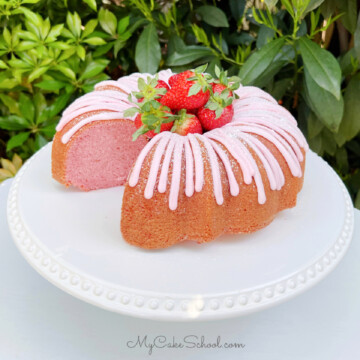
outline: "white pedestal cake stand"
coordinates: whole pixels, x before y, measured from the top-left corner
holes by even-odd
[[[223,236],[209,244],[200,245],[188,242],[160,251],[147,251],[129,245],[122,239],[120,231],[120,219],[123,187],[87,192],[64,188],[51,178],[51,143],[31,158],[17,175],[10,190],[8,201],[8,221],[11,233],[18,248],[31,266],[52,283],[75,297],[105,309],[138,317],[174,321],[216,319],[237,316],[261,310],[289,299],[312,287],[333,270],[345,253],[351,240],[353,231],[353,210],[350,197],[338,176],[322,159],[312,152],[308,152],[304,185],[295,208],[281,212],[269,226],[255,233],[248,235]]]

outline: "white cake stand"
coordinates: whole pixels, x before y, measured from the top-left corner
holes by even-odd
[[[319,157],[312,152],[308,152],[304,185],[295,208],[281,212],[269,226],[253,234],[224,236],[208,244],[200,245],[188,242],[160,251],[147,251],[129,245],[122,239],[120,231],[120,216],[123,187],[87,192],[64,188],[51,178],[51,143],[36,154],[25,164],[13,183],[8,197],[8,221],[11,233],[18,248],[30,265],[49,281],[75,297],[105,309],[138,317],[174,321],[216,319],[237,316],[261,310],[289,299],[312,287],[333,270],[346,252],[353,234],[353,208],[347,191],[335,172]]]

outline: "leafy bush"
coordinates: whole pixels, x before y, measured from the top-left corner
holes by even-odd
[[[114,0],[103,4],[100,0],[0,0],[0,25],[3,30],[0,39],[0,157],[13,157],[15,151],[25,160],[51,139],[62,110],[77,97],[92,90],[95,83],[108,78],[116,78],[135,71],[154,73],[160,69],[169,67],[176,72],[208,62],[210,72],[218,65],[228,70],[230,75],[240,75],[243,84],[262,87],[293,113],[306,136],[312,149],[325,158],[341,176],[353,196],[356,206],[360,208],[360,21],[357,0],[238,0],[218,1]]]

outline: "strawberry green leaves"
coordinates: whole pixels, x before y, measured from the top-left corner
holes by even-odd
[[[299,45],[300,51],[304,64],[306,70],[319,87],[329,92],[338,100],[340,99],[341,69],[337,61],[331,53],[323,49],[317,44],[305,37],[299,39]]]
[[[147,25],[141,34],[138,41],[136,45],[135,57],[135,61],[137,66],[141,72],[145,72],[147,73],[154,74],[157,70],[159,66],[161,58],[161,51],[158,37],[157,32],[155,25],[151,23],[152,24]]]

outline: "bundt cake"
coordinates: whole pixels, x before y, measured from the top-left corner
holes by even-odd
[[[302,189],[305,162],[305,156],[308,146],[292,115],[267,93],[257,87],[243,86],[233,92],[239,97],[233,101],[233,116],[228,124],[203,133],[189,133],[184,136],[166,130],[147,140],[145,134],[132,141],[131,136],[136,129],[134,122],[135,116],[124,116],[124,111],[134,106],[129,100],[128,94],[138,90],[138,78],[147,78],[149,74],[134,74],[115,81],[106,81],[98,84],[94,91],[75,101],[64,113],[58,127],[53,146],[52,168],[54,178],[67,186],[73,185],[85,190],[102,188],[125,184],[121,214],[121,232],[124,239],[130,244],[149,249],[165,248],[185,240],[191,240],[201,243],[210,241],[222,234],[248,233],[261,229],[270,223],[279,211],[295,206],[298,192]],[[170,84],[171,70],[159,72],[159,79]]]

